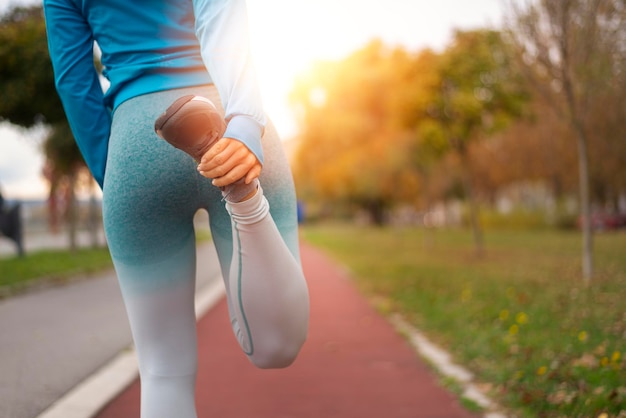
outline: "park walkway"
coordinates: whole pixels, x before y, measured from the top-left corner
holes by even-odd
[[[230,330],[225,301],[220,302],[198,321],[199,369],[197,391],[198,418],[401,418],[408,417],[441,418],[472,417],[451,394],[438,385],[436,376],[416,355],[406,342],[357,292],[345,273],[318,250],[303,243],[302,250],[303,267],[309,283],[312,304],[309,338],[299,357],[291,367],[283,370],[257,370],[242,354]],[[136,380],[98,414],[96,418],[139,418],[139,381]]]

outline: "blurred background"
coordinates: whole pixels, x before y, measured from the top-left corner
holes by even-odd
[[[405,0],[357,2],[295,2],[289,1],[250,2],[251,41],[266,108],[281,134],[293,164],[304,215],[310,220],[328,217],[356,217],[379,224],[393,222],[432,225],[468,223],[479,230],[481,220],[489,224],[505,223],[576,228],[587,218],[595,229],[614,229],[625,225],[624,125],[623,10],[568,11],[575,20],[582,13],[607,15],[564,32],[551,24],[550,8],[532,10],[532,2],[485,0],[471,3],[451,0],[429,4]],[[100,194],[81,164],[51,83],[37,1],[0,2],[3,19],[3,59],[0,159],[0,187],[7,201],[24,201],[27,216],[32,202],[50,199],[50,210],[64,214],[74,191],[81,201]],[[17,6],[36,9],[16,11]],[[50,219],[53,229],[60,220]]]
[[[626,416],[625,356],[626,352],[626,313],[623,305],[626,276],[626,5],[621,0],[369,0],[271,0],[249,2],[251,44],[266,109],[281,134],[296,179],[303,238],[330,251],[355,270],[363,290],[374,297],[382,312],[400,311],[456,349],[456,355],[480,374],[492,391],[513,405],[550,416]],[[53,233],[68,233],[68,242],[101,245],[100,192],[81,161],[54,90],[39,2],[0,0],[0,181],[5,219],[12,207],[21,206],[22,233],[28,238]],[[485,337],[469,345],[468,337],[483,332]]]
[[[277,126],[284,140],[294,143],[301,128],[289,96],[299,75],[310,69],[313,63],[323,60],[339,60],[376,38],[411,51],[426,47],[441,49],[451,39],[453,27],[475,27],[494,24],[501,20],[501,6],[497,0],[484,0],[469,6],[461,2],[442,2],[424,9],[417,3],[403,0],[388,2],[315,2],[311,1],[293,2],[275,0],[267,2],[250,2],[249,9],[251,39],[255,61],[267,111]],[[10,16],[16,7],[37,7],[39,2],[30,0],[14,1],[1,0],[0,13],[5,14],[3,42],[14,44],[16,49],[8,49],[3,52],[5,60],[17,58],[17,54],[32,55],[35,48],[41,53],[41,62],[29,62],[25,55],[19,65],[4,64],[3,87],[0,133],[0,187],[6,199],[25,201],[47,199],[51,188],[57,188],[51,161],[54,157],[46,157],[52,150],[45,151],[44,144],[51,135],[51,128],[63,115],[47,114],[32,103],[39,102],[45,97],[56,110],[59,104],[48,86],[39,85],[31,98],[22,89],[33,77],[24,71],[36,63],[43,73],[47,71],[42,24],[37,28],[30,27],[31,33],[21,31],[23,40],[10,29],[34,23],[41,16]],[[89,191],[89,179],[77,179],[77,194],[82,198],[94,191]],[[22,120],[17,120],[8,114],[31,102],[32,109]],[[12,92],[20,92],[20,103],[6,100]],[[19,89],[14,78],[21,76]],[[406,19],[397,19],[401,16],[412,16]],[[43,83],[51,81],[42,79],[37,82]]]

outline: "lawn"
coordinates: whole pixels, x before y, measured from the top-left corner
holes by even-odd
[[[626,233],[598,233],[595,238],[595,277],[590,286],[585,286],[580,275],[580,236],[574,232],[548,231],[487,231],[486,236],[486,253],[481,259],[474,256],[470,231],[456,230],[425,231],[420,229],[335,226],[304,226],[301,233],[307,241],[324,249],[332,256],[350,269],[358,286],[383,313],[400,312],[411,322],[452,353],[457,362],[471,369],[497,402],[520,416],[537,417],[626,417]]]
[[[45,282],[49,283],[53,282],[59,283],[80,275],[85,275],[112,267],[112,262],[107,248],[98,248],[94,249],[79,249],[74,252],[63,250],[49,250],[34,252],[21,257],[0,258],[0,297],[10,295],[28,287]]]
[[[0,298],[13,295],[25,289],[44,284],[56,284],[66,282],[79,276],[83,276],[104,270],[113,268],[113,264],[107,247],[99,248],[82,248],[72,251],[66,249],[33,251],[28,253],[23,257],[14,256],[0,259]],[[196,229],[196,241],[200,243],[211,242],[211,236],[207,227]]]

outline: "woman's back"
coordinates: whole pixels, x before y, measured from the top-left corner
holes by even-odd
[[[140,0],[136,1],[118,0],[76,0],[76,4],[89,27],[92,35],[102,51],[101,61],[104,67],[103,74],[112,84],[107,94],[107,104],[115,108],[121,101],[116,98],[114,106],[112,99],[124,88],[132,82],[134,89],[141,87],[134,85],[141,76],[151,76],[143,85],[143,89],[151,90],[138,92],[145,93],[172,87],[171,83],[161,86],[156,74],[165,75],[169,78],[184,75],[197,77],[202,74],[203,82],[210,82],[206,77],[206,68],[201,58],[199,42],[195,34],[195,20],[192,1],[160,0]],[[69,4],[71,0],[64,0]]]

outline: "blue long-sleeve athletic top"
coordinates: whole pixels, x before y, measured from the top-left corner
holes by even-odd
[[[228,123],[224,136],[240,140],[263,162],[260,138],[266,122],[259,91],[250,56],[247,13],[244,0],[45,0],[44,5],[49,50],[55,75],[56,86],[77,143],[92,174],[102,188],[103,184],[112,112],[123,102],[135,96],[170,89],[215,83],[224,106]],[[93,46],[95,40],[102,51],[103,74],[110,82],[110,88],[103,94],[93,62]]]

